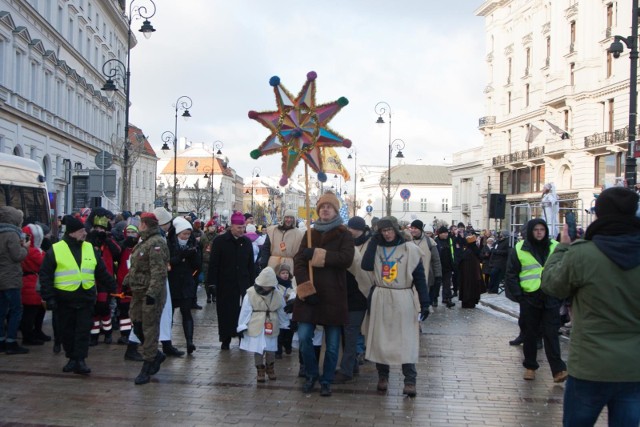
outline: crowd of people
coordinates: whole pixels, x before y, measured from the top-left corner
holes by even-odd
[[[119,329],[117,343],[126,345],[125,359],[144,363],[134,384],[147,384],[168,356],[180,357],[186,354],[171,343],[171,327],[175,309],[180,313],[187,354],[195,353],[193,309],[202,309],[197,300],[198,285],[204,285],[208,305],[215,302],[221,350],[229,350],[233,338],[238,338],[241,349],[254,354],[258,382],[276,381],[275,362],[298,343],[303,392],[311,393],[319,382],[321,396],[332,396],[332,385],[352,381],[364,359],[376,364],[379,392],[387,391],[390,365],[402,366],[405,396],[415,397],[420,325],[440,303],[451,310],[459,301],[462,309],[474,309],[483,293],[505,293],[520,305],[520,335],[510,344],[523,346],[524,380],[534,380],[538,369],[537,350],[543,346],[555,383],[569,381],[564,410],[568,425],[587,416],[578,414],[580,394],[606,383],[609,388],[599,393],[601,404],[609,404],[610,417],[635,417],[636,412],[611,406],[622,387],[638,406],[640,374],[629,357],[640,348],[637,302],[640,298],[638,194],[622,188],[604,191],[594,207],[598,219],[587,229],[584,239],[572,243],[564,226],[557,241],[543,218],[531,219],[512,248],[508,231],[476,231],[462,223],[428,230],[419,219],[401,228],[395,217],[374,218],[370,225],[357,215],[345,222],[340,215],[340,200],[332,193],[323,194],[316,203],[318,218],[307,232],[294,211],[286,210],[280,223],[258,230],[251,214],[233,213],[228,227],[220,227],[215,218],[205,223],[190,215],[175,217],[163,207],[150,212],[114,214],[100,207],[60,218],[61,236],[53,236],[45,224],[22,224],[22,212],[10,207],[0,207],[0,352],[20,355],[52,339],[54,352],[64,351],[69,361],[61,370],[84,375],[92,372],[86,362],[90,346],[113,343],[113,329]],[[566,365],[561,356],[559,338],[561,299],[572,301],[575,346]],[[46,335],[42,328],[46,310],[52,310],[53,337]],[[616,326],[619,339],[607,336],[608,322]],[[325,340],[323,367],[319,367],[321,342]],[[605,275],[595,267],[604,263]]]

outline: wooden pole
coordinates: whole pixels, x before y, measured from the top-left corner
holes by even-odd
[[[312,247],[311,226],[311,215],[310,208],[309,189],[308,165],[305,161],[305,201],[306,219],[306,223],[307,231],[306,229],[307,243],[307,247],[310,248]],[[313,268],[311,265],[311,259],[308,263],[309,273],[309,279],[313,284]]]

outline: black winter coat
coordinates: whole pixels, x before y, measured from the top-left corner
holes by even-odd
[[[192,233],[185,247],[180,247],[176,235],[174,234],[169,237],[167,242],[170,253],[170,261],[171,269],[168,274],[169,285],[172,301],[195,298],[197,293],[197,279],[201,266],[201,257],[199,245]]]
[[[253,257],[253,247],[251,241],[245,236],[236,238],[228,231],[213,240],[211,248],[207,286],[212,285],[216,287],[216,301],[219,335],[221,340],[232,337],[237,335],[236,329],[241,306],[241,300],[249,287],[253,285],[255,280],[255,271]]]

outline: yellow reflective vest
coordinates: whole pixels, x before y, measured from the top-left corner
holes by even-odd
[[[97,263],[93,246],[87,242],[83,242],[82,247],[82,257],[81,266],[79,267],[68,245],[64,240],[52,245],[57,265],[54,275],[54,288],[61,291],[71,292],[76,291],[81,285],[84,290],[90,289],[95,286],[95,281],[94,274]]]
[[[542,273],[544,268],[530,252],[522,250],[523,241],[517,243],[515,247],[518,258],[521,264],[521,270],[519,276],[520,285],[523,291],[528,293],[537,291],[540,287]],[[550,254],[553,253],[558,243],[556,240],[550,239]]]

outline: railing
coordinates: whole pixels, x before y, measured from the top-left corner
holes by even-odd
[[[540,146],[529,149],[520,151],[513,153],[493,157],[492,162],[493,166],[498,166],[502,165],[516,162],[520,162],[531,159],[541,157],[544,155],[545,151],[544,146]]]
[[[496,124],[496,117],[494,116],[484,116],[479,119],[479,128],[483,128],[488,126],[492,126]]]
[[[618,143],[623,142],[627,142],[628,138],[628,126],[623,128],[610,132],[597,133],[584,138],[584,144],[585,148],[592,148],[610,144]],[[638,126],[636,130],[636,135],[638,135],[640,131],[640,126]]]

